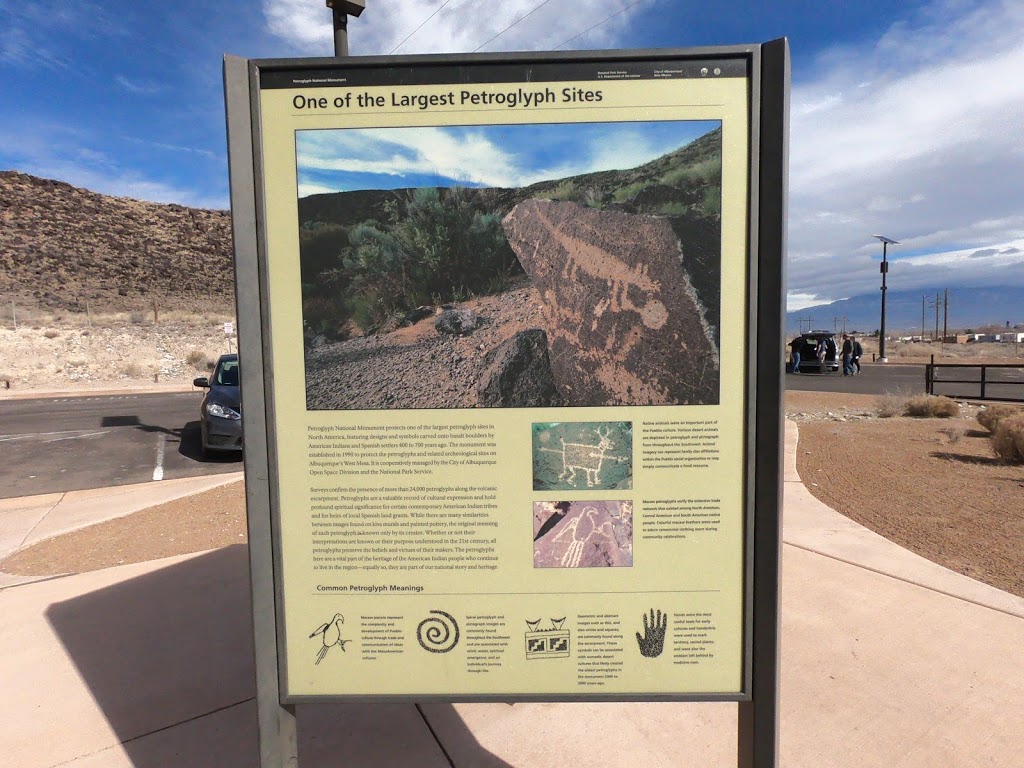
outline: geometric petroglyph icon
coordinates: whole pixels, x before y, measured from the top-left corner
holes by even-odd
[[[428,612],[433,615],[421,621],[417,628],[417,639],[421,647],[425,650],[432,653],[446,653],[450,651],[459,643],[460,631],[456,619],[449,613],[438,610],[432,610]]]
[[[563,628],[565,618],[557,619],[550,619],[551,629],[539,629],[541,621],[526,621],[530,629],[525,633],[526,653],[526,660],[558,658],[565,658],[570,656],[570,631]]]

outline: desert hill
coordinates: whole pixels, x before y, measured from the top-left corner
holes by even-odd
[[[0,171],[0,296],[29,310],[61,310],[84,311],[87,300],[92,311],[122,312],[151,307],[155,300],[163,310],[215,311],[233,314],[234,293],[230,222],[227,211],[199,209],[107,196],[56,181],[12,171]]]

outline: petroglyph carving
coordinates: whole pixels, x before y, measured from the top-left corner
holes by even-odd
[[[608,451],[615,447],[609,437],[610,429],[599,427],[596,431],[598,438],[598,444],[567,443],[560,437],[561,449],[539,448],[542,452],[561,453],[563,470],[558,479],[563,480],[572,485],[576,485],[576,474],[577,470],[583,471],[589,488],[600,484],[601,480],[600,472]],[[619,462],[627,461],[621,457],[612,456],[608,459]]]
[[[683,250],[669,222],[662,218],[596,210],[568,202],[527,200],[515,207],[503,221],[508,240],[541,296],[556,385],[573,406],[714,403],[718,401],[719,355],[713,336],[684,265]]]

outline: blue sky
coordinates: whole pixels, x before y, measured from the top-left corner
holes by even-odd
[[[300,198],[311,194],[358,189],[390,189],[420,186],[464,186],[515,187],[597,171],[632,168],[671,152],[718,127],[719,121],[688,121],[684,122],[571,124],[553,125],[512,125],[316,131],[300,131],[296,142]]]
[[[885,234],[902,242],[891,249],[890,287],[902,289],[1024,283],[1024,48],[1024,3],[1014,0],[859,1],[850,3],[629,0],[367,0],[367,11],[349,25],[352,54],[659,47],[750,43],[788,35],[793,51],[790,200],[789,309],[877,290],[880,249],[871,234]],[[55,178],[104,193],[208,207],[226,207],[228,201],[221,73],[222,53],[259,57],[331,55],[333,49],[329,13],[321,0],[259,0],[250,4],[186,0],[171,4],[86,0],[63,4],[0,0],[0,167]]]

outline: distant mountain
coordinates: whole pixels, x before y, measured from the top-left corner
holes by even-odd
[[[93,311],[126,311],[158,301],[163,310],[232,312],[234,304],[234,282],[229,212],[146,202],[125,198],[107,196],[60,182],[11,171],[0,171],[0,298],[25,308],[85,310],[85,301]]]
[[[1024,287],[1016,286],[957,288],[949,290],[948,327],[950,331],[993,325],[1004,326],[1008,320],[1011,326],[1024,323]],[[814,329],[840,329],[845,328],[870,334],[880,327],[880,290],[870,294],[860,295],[834,302],[787,313],[786,327],[789,333],[797,333],[802,328],[806,330],[809,322]],[[886,334],[898,333],[908,335],[920,334],[922,326],[922,297],[924,297],[924,333],[931,337],[935,328],[935,297],[943,298],[945,288],[924,288],[910,291],[887,291],[886,312]],[[938,321],[940,333],[944,320],[943,308],[940,303]]]

